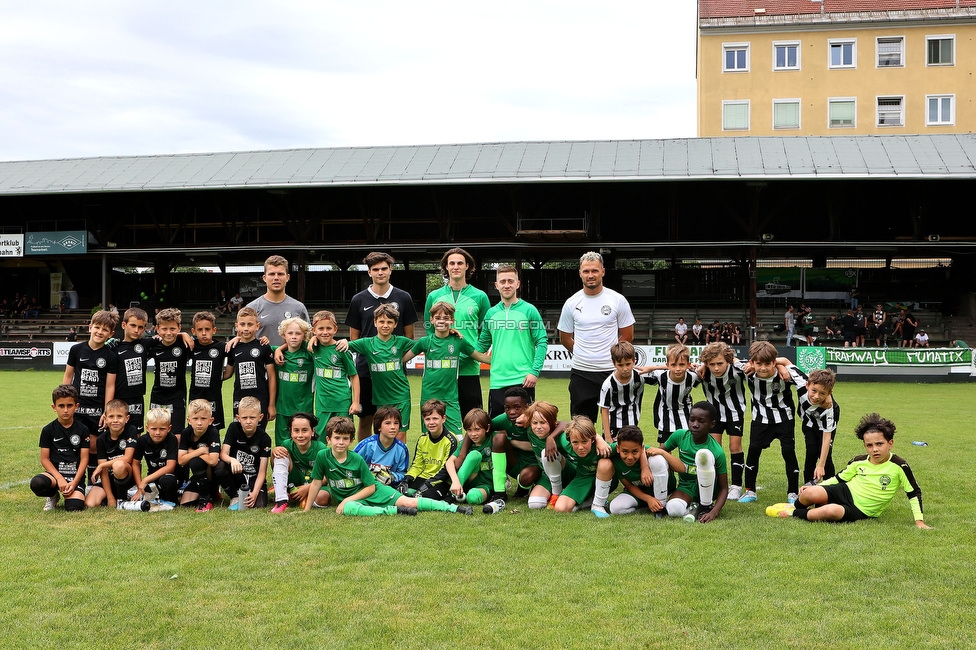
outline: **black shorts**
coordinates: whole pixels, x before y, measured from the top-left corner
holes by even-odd
[[[852,495],[848,486],[846,483],[839,483],[823,486],[828,498],[828,503],[843,506],[845,514],[839,522],[853,522],[869,518],[854,505]]]
[[[710,433],[719,434],[725,433],[730,436],[735,436],[742,437],[744,434],[744,424],[741,422],[725,422],[717,421]]]
[[[372,400],[372,382],[370,373],[359,372],[360,396],[360,400],[361,408],[360,417],[367,416],[371,416],[375,414],[377,407]]]
[[[458,401],[462,419],[471,408],[483,408],[483,395],[479,375],[466,375],[458,377]]]
[[[782,444],[795,445],[794,419],[785,422],[779,423],[760,424],[754,423],[751,426],[749,447],[758,447],[762,449],[768,448],[774,440],[779,439]]]
[[[590,418],[595,423],[599,422],[599,409],[598,405],[600,392],[604,381],[613,371],[602,371],[598,372],[584,371],[573,369],[570,376],[569,387],[571,415],[584,415]]]

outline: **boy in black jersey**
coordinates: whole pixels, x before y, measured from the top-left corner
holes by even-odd
[[[229,351],[228,362],[223,375],[225,379],[235,376],[233,397],[234,415],[238,415],[241,399],[249,396],[258,399],[263,417],[259,425],[263,432],[267,422],[276,418],[275,404],[277,392],[277,380],[273,358],[273,353],[269,345],[261,344],[255,337],[258,330],[258,314],[252,307],[244,307],[238,313],[236,326],[239,342]]]
[[[181,431],[186,421],[186,403],[187,397],[186,372],[191,349],[180,335],[181,323],[181,313],[178,309],[168,308],[160,311],[156,316],[156,332],[160,339],[152,348],[152,356],[155,361],[155,380],[150,399],[150,409],[163,408],[171,413],[171,424],[175,427],[177,432]]]
[[[197,506],[197,512],[207,512],[213,508],[211,500],[212,492],[210,476],[219,459],[220,446],[219,432],[213,424],[214,420],[209,400],[195,399],[188,404],[188,425],[181,433],[178,455],[178,464],[188,472],[188,480],[181,496],[180,506]]]
[[[60,497],[64,495],[66,511],[82,511],[85,506],[85,473],[88,462],[89,448],[89,430],[86,424],[74,417],[78,406],[78,392],[71,384],[62,384],[52,392],[52,408],[57,414],[57,418],[42,429],[39,442],[41,464],[44,472],[33,477],[30,482],[30,488],[37,496],[46,498],[45,511],[53,510]]]
[[[223,381],[224,365],[228,356],[223,342],[214,342],[214,336],[217,332],[215,315],[205,311],[193,315],[192,330],[196,340],[192,352],[191,378],[189,390],[189,400],[205,399],[210,403],[213,420],[212,424],[218,432],[225,427],[221,386]]]
[[[89,340],[70,347],[62,384],[71,384],[76,390],[79,403],[75,416],[85,424],[91,434],[89,441],[89,465],[93,468],[96,457],[96,432],[102,427],[102,417],[105,404],[114,399],[115,381],[117,370],[117,354],[104,345],[111,336],[118,321],[118,314],[100,309],[92,316],[89,327]]]
[[[155,483],[159,491],[159,498],[173,503],[177,502],[178,480],[176,475],[178,454],[178,441],[176,435],[171,432],[171,413],[163,408],[153,408],[146,414],[146,427],[147,433],[139,438],[133,461],[133,472],[137,490],[131,501],[140,501],[149,483]],[[142,478],[141,462],[145,458],[148,474]]]
[[[97,439],[98,464],[92,474],[92,483],[86,498],[86,506],[90,508],[105,505],[114,508],[119,500],[126,500],[127,492],[134,484],[132,473],[132,462],[135,452],[139,434],[134,427],[128,424],[128,405],[123,401],[114,398],[106,407],[104,415],[106,428]]]
[[[226,493],[231,497],[230,510],[235,510],[267,506],[268,500],[266,481],[266,475],[272,446],[270,437],[260,425],[262,416],[260,403],[256,397],[246,396],[240,400],[237,410],[236,421],[228,426],[221,448],[219,461],[214,470],[214,477],[221,485]],[[239,494],[242,489],[248,490],[248,495],[242,504],[239,499]]]
[[[139,308],[130,308],[124,313],[122,321],[123,341],[114,348],[118,358],[118,370],[116,375],[114,397],[123,401],[128,405],[129,425],[133,426],[141,433],[144,427],[144,398],[146,390],[146,375],[147,363],[154,340],[143,337],[148,320],[146,312]]]

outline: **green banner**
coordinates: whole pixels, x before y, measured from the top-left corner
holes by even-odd
[[[803,372],[807,374],[812,371],[825,368],[827,363],[826,352],[827,348],[816,346],[805,346],[797,348],[797,357],[796,366]]]
[[[830,364],[853,365],[920,365],[929,366],[952,365],[972,365],[973,349],[963,348],[904,349],[827,348],[826,361]]]

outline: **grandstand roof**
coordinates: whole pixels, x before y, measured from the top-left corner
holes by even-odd
[[[85,158],[32,161],[0,162],[0,195],[22,195],[223,189],[473,183],[658,180],[856,178],[976,178],[976,135],[968,134],[796,137],[728,137],[657,140],[561,141],[313,149]]]
[[[783,16],[787,15],[859,13],[886,14],[938,10],[948,11],[976,7],[976,0],[699,0],[699,16],[704,19],[711,18],[754,17],[759,14],[767,16]]]

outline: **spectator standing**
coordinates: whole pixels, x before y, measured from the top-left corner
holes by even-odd
[[[789,305],[784,317],[787,340],[786,341],[786,346],[791,348],[795,329],[795,317],[793,305]]]
[[[586,415],[593,421],[597,421],[599,395],[603,382],[614,369],[609,349],[618,341],[633,341],[635,319],[626,297],[603,285],[605,270],[602,256],[595,252],[587,252],[581,257],[579,273],[584,287],[567,300],[563,307],[558,324],[560,341],[573,355],[569,387],[571,415]]]

